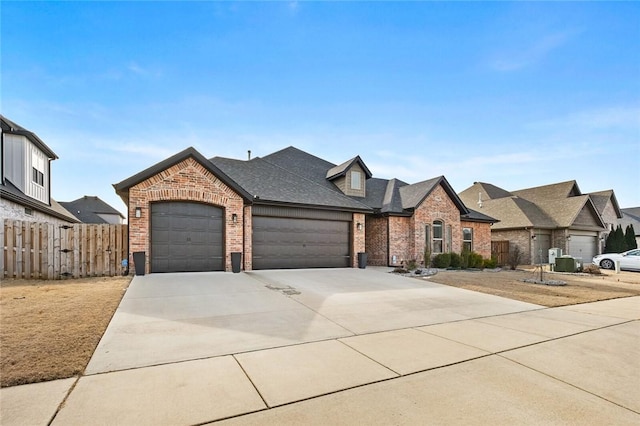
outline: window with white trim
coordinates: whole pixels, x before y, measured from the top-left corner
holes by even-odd
[[[437,221],[433,221],[432,228],[432,253],[443,253],[443,222],[439,220],[435,220]]]
[[[351,178],[351,189],[358,190],[362,189],[362,177],[361,172],[353,170],[350,174]]]
[[[462,244],[463,248],[463,251],[466,251],[471,252],[473,249],[473,229],[471,228],[463,228],[462,234],[463,238]]]

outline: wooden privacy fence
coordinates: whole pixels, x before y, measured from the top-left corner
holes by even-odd
[[[3,252],[0,260],[4,278],[45,279],[56,279],[122,275],[126,269],[121,262],[128,257],[128,225],[76,224],[63,225],[5,219],[1,231],[0,239],[3,243]]]

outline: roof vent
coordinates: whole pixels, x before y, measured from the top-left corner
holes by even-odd
[[[248,160],[251,160],[251,150],[246,151],[248,152]]]
[[[479,192],[479,196],[478,203],[477,203],[480,209],[481,207],[482,209],[483,203],[482,198],[482,194],[483,193]]]

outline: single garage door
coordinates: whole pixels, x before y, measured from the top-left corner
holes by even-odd
[[[597,236],[571,235],[569,242],[569,255],[575,258],[581,258],[584,265],[592,262],[592,258],[597,254]]]
[[[223,209],[218,207],[204,204],[187,202],[162,202],[151,204],[151,245],[150,262],[151,272],[191,272],[224,270],[224,235]]]
[[[253,269],[282,269],[305,268],[340,267],[350,267],[350,222],[345,221],[302,218],[265,217],[253,216]]]
[[[549,262],[548,252],[551,247],[550,244],[550,235],[546,234],[537,234],[534,247],[535,252],[532,257],[532,264],[545,264]]]

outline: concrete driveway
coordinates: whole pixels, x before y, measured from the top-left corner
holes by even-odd
[[[539,306],[432,283],[426,280],[408,279],[372,269],[327,269],[309,270],[264,271],[238,274],[219,273],[155,274],[137,277],[133,280],[88,366],[86,375],[258,350],[390,330],[539,309]]]
[[[640,297],[629,298],[551,309],[410,278],[397,277],[374,269],[270,271],[237,274],[219,273],[154,275],[135,277],[82,378],[2,389],[1,424],[51,424],[192,425],[217,421],[235,424],[460,424],[610,424],[639,424],[640,413]]]

